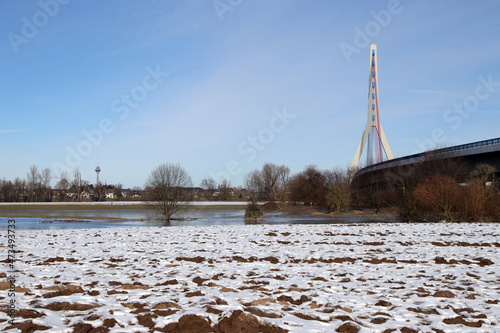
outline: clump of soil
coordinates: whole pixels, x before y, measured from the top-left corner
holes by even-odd
[[[5,330],[8,330],[16,328],[20,330],[24,333],[25,332],[45,331],[51,329],[51,327],[36,324],[31,321],[27,321],[29,322],[17,323],[12,325],[8,327],[5,327]]]
[[[278,327],[267,324],[262,323],[253,315],[244,312],[240,310],[236,310],[228,317],[224,317],[216,326],[214,331],[224,333],[234,332],[238,332],[257,333],[261,332],[270,333],[284,333],[289,331]]]

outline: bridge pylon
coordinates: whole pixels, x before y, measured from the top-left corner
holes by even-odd
[[[351,168],[357,168],[366,142],[368,141],[367,152],[367,165],[378,163],[384,161],[384,152],[388,160],[393,159],[393,155],[380,122],[378,87],[378,76],[377,53],[377,48],[375,44],[370,45],[370,65],[369,80],[368,103],[368,116],[367,123],[356,152],[355,156],[351,165]]]

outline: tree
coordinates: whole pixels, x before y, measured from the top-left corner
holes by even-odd
[[[83,192],[85,187],[88,186],[88,181],[83,180],[81,174],[81,173],[78,168],[76,168],[73,173],[73,179],[71,185],[71,186],[75,191],[75,196],[74,200],[79,201],[83,200],[82,199]]]
[[[306,170],[292,177],[290,184],[290,192],[291,200],[295,202],[301,202],[307,206],[326,206],[326,195],[328,191],[325,182],[325,175],[316,168],[316,166],[308,166]]]
[[[256,195],[259,200],[272,201],[285,201],[289,183],[289,175],[290,171],[289,168],[284,165],[276,165],[272,163],[267,163],[262,167],[262,171],[257,169],[246,175],[245,184],[250,191]]]
[[[51,184],[52,177],[52,173],[50,168],[46,168],[44,169],[43,169],[40,175],[40,180],[42,192],[43,200],[46,201],[51,201],[52,197],[52,192],[50,184]]]
[[[208,191],[208,199],[211,200],[212,200],[215,192],[217,188],[217,184],[215,180],[212,178],[211,177],[203,179],[200,185],[207,193]]]
[[[217,197],[218,201],[225,201],[229,200],[232,194],[232,190],[230,184],[230,182],[226,180],[222,181],[221,181],[218,187],[218,193]]]
[[[93,200],[98,202],[101,201],[105,200],[105,194],[106,196],[105,190],[106,190],[104,186],[100,183],[98,185],[97,183],[93,190]]]
[[[351,182],[354,175],[355,170],[349,167],[345,169],[338,168],[331,171],[327,171],[324,173],[326,186],[329,190],[327,196],[327,203],[329,207],[332,211],[338,211],[344,209],[348,207],[351,201]]]
[[[2,195],[2,201],[7,202],[17,202],[18,200],[18,195],[15,188],[14,184],[10,181],[7,181],[4,179],[0,181],[0,187]]]
[[[27,191],[26,193],[27,186],[26,181],[17,177],[14,181],[14,186],[16,193],[17,198],[21,199],[22,201],[26,201],[27,199]]]
[[[493,166],[486,164],[479,164],[471,174],[464,189],[464,193],[460,205],[459,210],[465,218],[472,221],[476,221],[481,217],[489,215],[495,215],[495,210],[498,209],[496,200],[497,192],[494,185],[495,169]]]
[[[29,172],[27,174],[27,183],[28,197],[29,201],[36,202],[34,201],[39,201],[41,176],[36,165],[31,165],[30,168]]]
[[[161,213],[165,218],[166,225],[180,213],[186,209],[188,204],[191,199],[191,195],[187,188],[192,186],[192,180],[188,173],[180,164],[164,163],[153,169],[148,178],[145,185],[146,191],[146,197],[151,207]]]
[[[115,187],[114,192],[117,199],[117,200],[121,200],[123,198],[123,194],[122,189],[123,191],[123,185],[120,183],[118,183]]]
[[[460,201],[460,187],[456,180],[452,177],[436,174],[430,178],[428,178],[423,182],[418,184],[414,191],[414,196],[419,204],[424,208],[429,210],[436,214],[440,218],[450,221],[452,221],[454,217],[454,212],[456,212],[458,202]]]

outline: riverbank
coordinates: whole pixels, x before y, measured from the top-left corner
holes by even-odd
[[[18,255],[14,268],[18,271],[16,295],[17,325],[9,325],[5,307],[0,314],[0,329],[7,332],[43,330],[86,332],[94,329],[100,332],[235,332],[244,328],[249,332],[414,332],[423,331],[446,332],[494,332],[500,325],[500,293],[498,289],[500,264],[499,224],[458,224],[444,223],[392,224],[372,223],[351,225],[268,225],[183,227],[179,228],[121,228],[78,230],[17,231],[16,236]],[[0,282],[0,296],[7,300],[9,282]],[[7,244],[7,233],[2,233],[0,244]],[[7,251],[7,246],[0,246],[0,250]]]

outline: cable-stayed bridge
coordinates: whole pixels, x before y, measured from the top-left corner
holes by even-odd
[[[500,174],[500,138],[486,140],[465,144],[402,157],[394,159],[394,158],[380,121],[377,53],[377,46],[373,43],[370,48],[370,62],[368,96],[368,114],[367,123],[354,157],[351,167],[356,169],[360,162],[363,151],[366,145],[366,166],[357,172],[355,178],[363,183],[378,183],[391,182],[390,178],[403,173],[410,167],[422,163],[430,156],[434,159],[443,159],[447,158],[456,159],[461,158],[467,167],[464,171],[468,172],[475,169],[477,165],[485,163],[495,167],[497,176]]]

